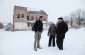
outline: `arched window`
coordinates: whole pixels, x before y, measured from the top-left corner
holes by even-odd
[[[20,18],[20,14],[18,12],[17,17],[18,18]]]
[[[24,14],[23,15],[22,13],[21,18],[24,18]]]

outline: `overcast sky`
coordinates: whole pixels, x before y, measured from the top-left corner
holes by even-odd
[[[84,9],[85,11],[85,0],[0,0],[0,22],[4,22],[5,23],[14,21],[13,20],[13,11],[14,5],[26,7],[28,7],[28,11],[29,9],[32,10],[30,9],[35,10],[44,10],[48,15],[48,20],[54,22],[52,21],[56,21],[58,17],[64,16],[68,16],[70,13],[79,9]]]

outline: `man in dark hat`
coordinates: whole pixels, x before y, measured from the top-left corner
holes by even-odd
[[[60,17],[59,19],[58,17],[58,22],[56,27],[56,31],[57,37],[56,35],[57,40],[56,38],[57,45],[60,50],[63,50],[63,39],[65,38],[65,34],[68,30],[68,26],[67,25],[64,21],[62,17]]]

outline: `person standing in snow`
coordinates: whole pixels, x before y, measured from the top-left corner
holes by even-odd
[[[49,40],[48,48],[49,47],[51,46],[51,42],[54,48],[55,46],[55,39],[56,31],[55,30],[56,28],[54,23],[51,23],[51,27],[50,25],[48,32]]]
[[[58,23],[56,27],[56,32],[57,36],[56,39],[57,37],[56,43],[57,41],[57,45],[60,50],[63,50],[63,39],[65,39],[65,34],[68,30],[68,26],[67,25],[64,21],[62,17],[61,17],[59,18],[58,19]]]
[[[39,20],[37,20],[34,24],[33,28],[35,32],[35,36],[34,39],[35,37],[34,44],[34,50],[37,51],[37,48],[42,49],[40,46],[40,44],[41,34],[43,30],[43,26],[42,19],[43,21],[43,16],[41,16],[40,15]]]

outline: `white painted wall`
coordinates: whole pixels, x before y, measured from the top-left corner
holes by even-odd
[[[26,22],[16,22],[14,23],[15,29],[28,29],[28,26]]]
[[[15,31],[16,30],[31,30],[32,28],[31,23],[28,28],[28,24],[25,22],[14,22]],[[49,24],[43,23],[43,29],[46,30],[49,28]],[[47,25],[47,26],[46,27],[46,25]]]

